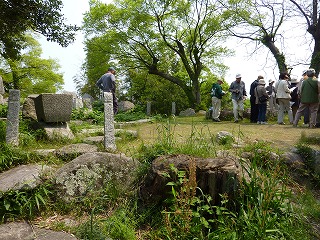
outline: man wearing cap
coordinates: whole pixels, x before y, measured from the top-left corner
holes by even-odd
[[[102,74],[101,78],[97,81],[96,86],[105,92],[111,92],[113,97],[113,109],[114,115],[116,115],[118,111],[118,104],[117,99],[115,93],[116,89],[115,76],[116,71],[115,70],[113,67],[109,67],[107,72],[103,75]]]
[[[212,86],[211,92],[212,100],[212,110],[213,108],[212,115],[212,120],[216,122],[220,122],[219,115],[220,117],[221,104],[221,100],[223,95],[225,95],[225,92],[222,90],[221,85],[223,82],[223,80],[222,79],[218,79],[217,83],[214,83]]]
[[[306,72],[308,79],[304,80],[301,87],[300,94],[301,92],[300,104],[295,117],[293,124],[296,127],[300,118],[303,114],[304,111],[306,107],[309,107],[310,113],[310,122],[309,127],[311,128],[315,128],[316,126],[317,117],[317,113],[319,106],[319,105],[320,84],[316,77],[316,73],[314,69],[308,69]]]
[[[256,80],[254,80],[250,86],[250,104],[251,108],[250,113],[250,122],[252,123],[256,123],[258,119],[259,108],[257,103],[256,105],[256,103],[255,90],[259,83],[259,80],[264,78],[262,77],[264,76],[259,75]]]
[[[277,116],[275,115],[277,108],[278,110],[278,107],[276,102],[275,87],[273,85],[275,81],[271,79],[270,78],[268,82],[269,84],[266,88],[267,93],[269,97],[269,106],[270,112],[274,115],[272,116]]]
[[[242,80],[241,82],[241,74],[237,74],[236,76],[236,80],[230,84],[229,90],[232,94],[231,97],[233,105],[234,121],[235,122],[237,123],[239,120],[240,119],[238,118],[243,119],[244,104],[243,102],[245,99],[247,95],[246,93],[245,84]]]

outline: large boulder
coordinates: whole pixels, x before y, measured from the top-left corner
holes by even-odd
[[[128,101],[120,101],[118,104],[118,108],[119,112],[123,112],[130,111],[128,110],[134,109],[135,105],[132,102]]]
[[[23,104],[22,111],[22,116],[25,118],[29,118],[35,120],[37,120],[37,116],[35,106],[35,98],[36,98],[40,95],[38,94],[31,94],[33,95],[29,95],[25,100]]]
[[[42,183],[41,176],[42,176],[49,173],[53,169],[50,167],[45,165],[31,164],[29,165],[22,165],[18,166],[0,174],[0,192],[6,192],[12,190],[31,189],[35,188],[40,184]]]
[[[185,117],[194,116],[196,115],[195,110],[191,108],[187,108],[186,110],[180,112],[179,115],[181,117]]]
[[[155,202],[162,201],[167,198],[170,191],[170,186],[165,185],[171,180],[164,177],[165,172],[170,174],[170,166],[172,165],[179,170],[189,171],[190,163],[194,162],[195,166],[197,186],[202,190],[204,194],[209,194],[213,199],[213,204],[218,204],[220,200],[220,194],[227,194],[232,199],[237,193],[239,183],[245,175],[237,159],[229,156],[217,158],[201,158],[185,155],[170,155],[168,156],[161,156],[153,161],[151,169],[140,190],[141,195],[143,200],[147,202]]]
[[[84,154],[76,158],[59,169],[55,176],[55,186],[59,193],[58,195],[62,197],[66,201],[71,201],[79,197],[84,197],[93,190],[97,191],[107,185],[105,184],[111,183],[115,186],[122,186],[125,188],[129,187],[132,180],[138,163],[132,159],[127,157],[123,154],[115,154],[103,152],[93,152]]]

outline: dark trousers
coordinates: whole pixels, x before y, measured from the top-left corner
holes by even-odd
[[[251,95],[250,99],[251,111],[250,118],[250,122],[252,123],[256,123],[258,121],[258,117],[259,109],[258,104],[255,103],[255,99],[256,101],[255,97],[252,97]]]
[[[304,124],[309,124],[310,120],[310,111],[309,107],[306,107],[303,113],[304,119]]]
[[[115,93],[112,93],[113,99],[113,111],[115,116],[118,112],[118,105],[117,96],[116,98]]]
[[[261,122],[266,122],[266,116],[267,104],[258,104],[258,121]]]

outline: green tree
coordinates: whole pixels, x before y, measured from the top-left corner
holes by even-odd
[[[172,115],[172,102],[175,102],[176,106],[176,114],[188,107],[188,100],[184,92],[176,85],[160,77],[156,76],[146,73],[141,73],[141,71],[134,70],[130,70],[128,76],[124,81],[124,85],[123,88],[128,90],[125,95],[120,96],[120,100],[129,100],[139,105],[147,107],[147,102],[151,102],[151,108],[152,114],[163,114]]]
[[[123,69],[137,69],[160,77],[178,86],[182,89],[187,97],[189,106],[199,106],[201,102],[201,83],[206,80],[203,76],[203,69],[206,67],[214,72],[218,72],[221,65],[217,64],[220,56],[227,54],[227,50],[219,45],[232,15],[221,6],[218,1],[206,0],[176,1],[154,0],[141,0],[137,1],[121,0],[107,5],[95,0],[91,0],[90,5],[90,11],[86,15],[84,21],[84,29],[86,36],[87,51],[94,49],[101,52],[95,54],[87,52],[86,67],[88,78],[87,85],[93,87],[98,76],[93,68],[106,69],[111,58]],[[91,57],[95,57],[97,62],[93,66]],[[99,55],[104,55],[101,59],[96,58]]]
[[[75,33],[78,29],[78,26],[66,25],[65,23],[65,19],[61,13],[61,9],[63,5],[61,0],[18,0],[6,0],[0,2],[0,55],[9,62],[13,63],[18,60],[19,60],[21,49],[23,49],[23,43],[25,40],[25,34],[27,30],[32,30],[45,36],[48,41],[54,41],[65,47],[75,39]],[[13,74],[13,87],[19,89],[19,83],[14,73]]]
[[[13,79],[16,79],[19,84],[19,89],[21,89],[21,95],[26,96],[33,93],[41,93],[45,92],[50,93],[54,93],[59,90],[61,90],[64,83],[62,74],[58,72],[60,67],[56,60],[50,59],[42,59],[41,56],[42,50],[40,45],[36,39],[30,34],[27,34],[24,36],[25,42],[21,43],[22,50],[23,54],[19,58],[19,60],[13,61],[10,59],[6,59],[2,58],[2,63],[0,67],[2,69],[4,81],[7,86],[13,85]]]

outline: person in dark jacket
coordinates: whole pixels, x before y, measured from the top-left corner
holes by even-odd
[[[118,111],[118,103],[117,98],[115,93],[116,91],[115,73],[116,73],[115,69],[113,67],[109,67],[107,73],[101,76],[101,78],[97,81],[96,86],[105,92],[111,92],[113,97],[113,109],[114,115],[116,115]]]
[[[269,97],[265,88],[265,84],[266,84],[263,78],[260,78],[257,86],[254,91],[256,102],[256,103],[258,107],[258,115],[257,124],[267,124],[266,120],[266,116],[267,104]]]
[[[269,85],[265,87],[268,94],[269,98],[268,104],[269,102],[269,107],[270,113],[274,116],[276,116],[278,108],[278,106],[276,102],[276,94],[275,87],[273,85],[275,81],[271,79],[268,80]]]
[[[221,85],[223,82],[222,78],[221,80],[220,78],[217,82],[212,85],[211,93],[212,101],[212,120],[216,122],[220,122],[221,120],[219,119],[221,108],[221,100],[223,95],[225,95],[225,93],[222,89]]]
[[[250,122],[252,123],[256,123],[258,119],[258,115],[259,111],[258,106],[256,103],[255,90],[259,83],[259,80],[264,78],[260,74],[257,79],[253,81],[251,85],[250,86],[250,104],[251,108],[250,115]]]
[[[316,77],[315,73],[316,74],[314,69],[308,69],[306,72],[308,79],[304,80],[301,87],[301,95],[299,107],[296,114],[293,124],[296,127],[306,107],[309,107],[310,113],[310,122],[309,126],[310,128],[314,128],[316,127],[317,117],[317,113],[319,106],[319,102],[320,84]]]
[[[298,86],[299,82],[296,78],[292,78],[290,82],[290,89],[294,88],[290,94],[291,97],[290,102],[292,110],[293,115],[293,119],[294,119],[300,102],[298,92]]]

